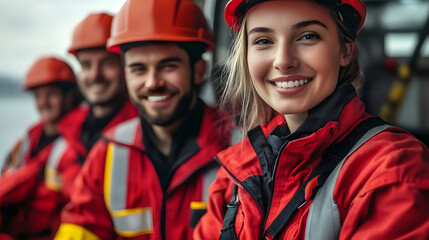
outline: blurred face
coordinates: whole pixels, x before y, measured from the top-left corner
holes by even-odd
[[[56,124],[61,117],[63,112],[64,100],[64,96],[62,90],[55,86],[51,86],[47,85],[45,86],[41,86],[34,89],[33,90],[37,110],[40,116],[42,122],[46,124]]]
[[[253,84],[259,96],[276,111],[283,114],[294,114],[305,113],[318,104],[332,93],[336,87],[339,70],[340,66],[346,66],[351,59],[341,49],[336,25],[330,14],[328,9],[314,2],[301,0],[299,1],[270,1],[258,4],[248,11],[246,32],[248,37],[247,48],[247,58],[249,69]]]
[[[103,49],[89,49],[85,50],[77,51],[77,57],[81,66],[81,70],[78,83],[80,89],[86,100],[92,105],[98,105],[103,106],[112,104],[119,99],[126,95],[126,86],[122,66],[119,55],[110,53]]]
[[[195,86],[202,82],[205,69],[205,63],[201,60],[196,63],[193,72],[190,66],[189,57],[186,51],[174,44],[163,44],[161,45],[150,45],[132,48],[125,53],[125,69],[128,91],[131,99],[138,108],[142,117],[151,124],[162,126],[167,126],[174,123],[188,113],[191,108],[195,105],[196,99],[196,91]]]

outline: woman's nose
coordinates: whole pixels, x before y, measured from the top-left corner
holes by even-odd
[[[299,60],[296,55],[296,53],[292,46],[290,46],[287,44],[282,44],[278,46],[278,47],[275,54],[275,58],[273,62],[273,67],[282,72],[286,72],[287,71],[295,68],[299,66]]]

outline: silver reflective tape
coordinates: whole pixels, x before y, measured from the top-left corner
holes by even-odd
[[[60,137],[58,137],[55,141],[48,159],[47,166],[53,170],[57,170],[60,162],[60,160],[63,154],[66,149],[66,142],[64,138]]]
[[[306,225],[305,240],[325,240],[338,239],[341,231],[341,225],[338,207],[333,198],[333,194],[337,178],[343,164],[346,159],[357,149],[364,143],[377,134],[392,126],[386,124],[374,128],[368,131],[353,147],[342,161],[340,162],[329,176],[323,186],[318,191],[310,207]]]
[[[24,162],[24,157],[26,153],[28,150],[30,143],[31,137],[28,135],[27,134],[23,141],[18,151],[19,158],[19,162],[18,166],[21,166]]]
[[[145,208],[142,212],[126,214],[125,216],[115,216],[113,217],[113,221],[115,228],[116,229],[120,232],[152,232],[153,227],[152,218],[152,209],[150,208]]]
[[[133,142],[136,131],[136,129],[139,124],[140,119],[137,117],[120,124],[115,131],[115,133],[114,137],[115,141],[120,142],[126,144],[132,144]]]
[[[125,147],[116,144],[112,144],[112,164],[111,168],[110,189],[110,197],[109,195],[111,210],[116,211],[125,209],[126,205],[126,195],[128,172],[128,165],[129,149]]]

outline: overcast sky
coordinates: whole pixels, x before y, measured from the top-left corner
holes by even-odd
[[[0,3],[0,76],[4,75],[13,77],[18,79],[18,81],[22,81],[29,67],[41,56],[52,55],[66,59],[72,66],[75,71],[78,71],[78,64],[72,55],[68,54],[67,51],[71,41],[71,37],[74,27],[84,18],[90,13],[99,12],[107,12],[112,14],[116,13],[126,0],[20,0],[2,0]]]

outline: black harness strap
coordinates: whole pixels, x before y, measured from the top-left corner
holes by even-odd
[[[307,183],[316,178],[317,178],[317,185],[313,188],[313,192],[312,196],[314,196],[318,189],[322,186],[333,170],[347,155],[359,140],[372,128],[386,124],[383,120],[377,117],[372,117],[361,122],[340,142],[329,148],[324,154],[321,162],[304,182],[289,202],[266,230],[265,235],[267,239],[277,239],[281,234],[288,223],[292,215],[299,209],[306,204],[309,199],[305,201],[305,190]],[[226,212],[220,238],[222,240],[236,240],[237,238],[234,230],[235,218],[239,206],[237,190],[237,186],[234,186],[234,192]]]
[[[227,206],[227,211],[226,211],[223,223],[223,228],[221,231],[220,240],[237,240],[237,238],[235,232],[235,219],[238,209],[238,207],[240,204],[238,197],[238,186],[234,184],[233,192],[232,197],[228,205]]]
[[[297,192],[267,229],[265,235],[272,239],[277,239],[281,234],[288,223],[293,213],[294,213],[307,202],[305,199],[305,188],[308,182],[318,176],[318,182],[317,186],[313,188],[313,192],[312,196],[314,196],[316,191],[322,186],[335,167],[344,159],[353,147],[361,138],[365,134],[372,128],[386,124],[383,120],[377,117],[372,117],[361,122],[340,142],[328,149],[324,154],[321,162],[300,187]]]

